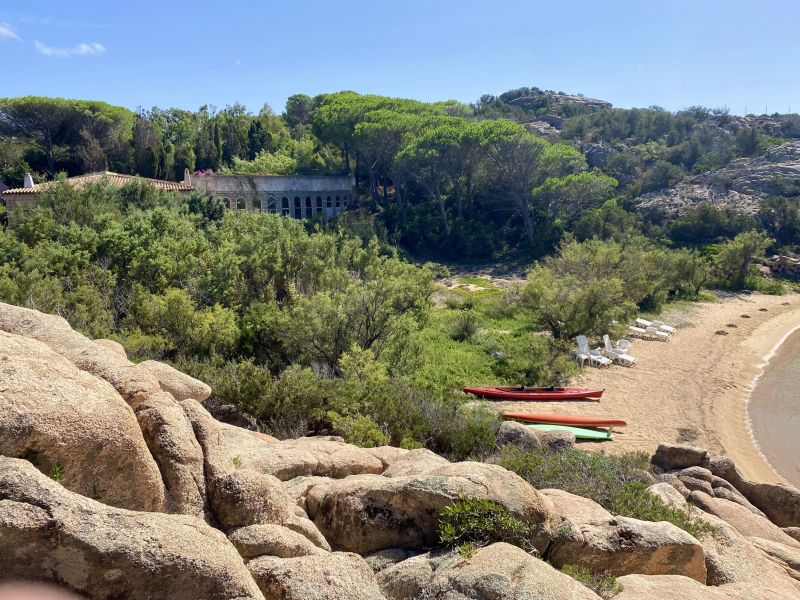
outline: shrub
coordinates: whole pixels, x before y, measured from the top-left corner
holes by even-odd
[[[599,573],[593,572],[587,568],[573,564],[566,564],[560,570],[590,589],[603,598],[610,598],[619,593],[623,590],[622,585],[618,583],[615,577]]]
[[[452,339],[460,342],[468,340],[474,336],[478,330],[478,320],[474,313],[470,310],[462,310],[457,317],[451,335]]]
[[[530,553],[537,553],[531,539],[534,533],[532,527],[517,518],[501,505],[491,500],[472,498],[460,498],[444,508],[440,516],[439,527],[439,542],[445,546],[458,548],[462,555],[469,553],[472,548],[481,547],[497,542],[505,542],[516,545]]]
[[[691,514],[693,509],[683,510],[666,505],[661,499],[647,491],[647,484],[640,482],[629,482],[624,484],[612,494],[610,509],[612,513],[647,521],[666,521],[686,531],[694,537],[716,533],[716,527],[710,523],[699,518],[693,518]]]
[[[626,483],[643,481],[647,479],[646,471],[649,466],[649,456],[643,452],[635,452],[618,455],[608,455],[601,453],[589,453],[574,449],[555,451],[544,449],[525,451],[507,445],[501,452],[500,465],[516,473],[537,488],[559,488],[574,494],[590,498],[610,510],[612,506],[614,494]]]

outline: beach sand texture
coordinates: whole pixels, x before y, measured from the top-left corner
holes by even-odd
[[[582,449],[618,452],[641,450],[652,454],[660,442],[679,443],[701,447],[733,458],[746,477],[765,482],[782,481],[758,449],[752,436],[747,415],[747,403],[755,379],[770,356],[791,331],[800,325],[800,296],[793,294],[782,296],[755,294],[728,297],[709,303],[682,303],[679,309],[667,309],[661,319],[678,327],[678,332],[667,342],[634,340],[630,353],[638,357],[637,365],[631,368],[616,366],[605,368],[587,367],[571,384],[583,387],[605,388],[601,402],[490,402],[492,408],[499,411],[557,413],[621,418],[627,420],[629,426],[617,429],[614,442],[580,444]]]

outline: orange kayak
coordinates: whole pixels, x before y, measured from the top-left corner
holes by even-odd
[[[544,414],[518,413],[502,413],[503,418],[532,423],[587,427],[603,427],[626,426],[626,421],[618,419],[570,415]]]

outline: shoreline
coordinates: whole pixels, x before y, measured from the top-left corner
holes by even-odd
[[[773,483],[786,482],[772,466],[755,437],[749,413],[750,397],[771,359],[791,335],[800,328],[800,295],[769,296],[755,293],[722,298],[710,303],[685,303],[666,309],[660,318],[679,329],[669,342],[634,340],[630,353],[639,358],[635,367],[586,368],[574,381],[575,385],[604,388],[605,392],[600,402],[560,402],[492,403],[496,411],[547,412],[620,418],[628,421],[627,427],[616,430],[614,442],[579,444],[582,449],[606,451],[612,453],[640,450],[652,454],[660,442],[667,442],[701,447],[733,458],[744,476],[752,480]]]

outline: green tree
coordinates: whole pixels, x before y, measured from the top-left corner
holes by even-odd
[[[714,268],[717,276],[722,283],[737,289],[743,289],[751,285],[750,281],[757,276],[755,265],[764,258],[765,250],[775,241],[762,232],[750,231],[738,235],[733,239],[721,245],[718,253],[714,260]]]

